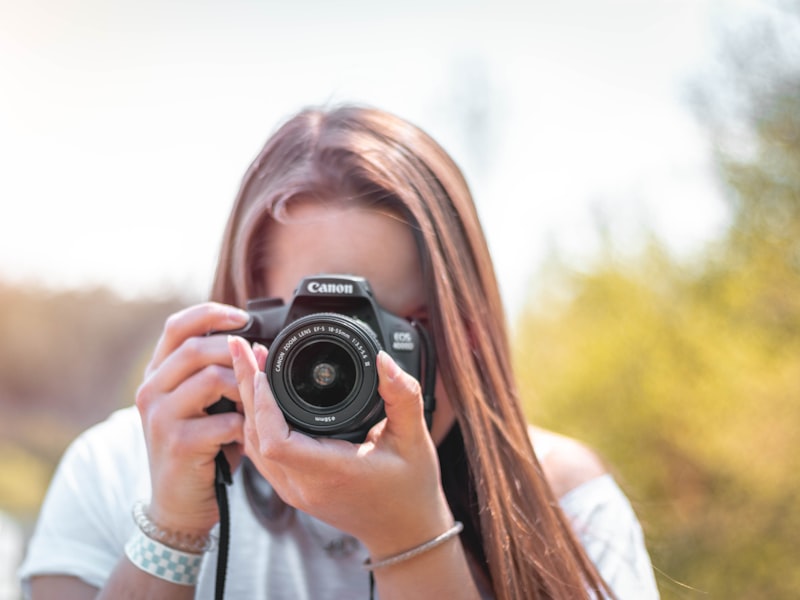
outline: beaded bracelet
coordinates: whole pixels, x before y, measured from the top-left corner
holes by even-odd
[[[390,557],[374,562],[367,558],[363,564],[364,569],[369,571],[393,565],[410,559],[433,549],[459,534],[463,529],[463,523],[456,521],[452,527],[438,536],[418,546]]]
[[[132,537],[125,546],[125,553],[133,565],[145,572],[172,583],[187,586],[195,586],[197,582],[203,555],[184,552],[174,549],[148,537],[141,529],[137,529]]]
[[[136,501],[133,507],[133,517],[140,530],[149,538],[173,549],[194,554],[200,554],[213,548],[216,540],[212,534],[202,535],[193,535],[161,528],[150,519],[147,513],[147,504],[142,501]]]

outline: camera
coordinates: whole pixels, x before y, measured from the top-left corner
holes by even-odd
[[[261,298],[248,301],[246,309],[250,316],[249,322],[242,328],[224,333],[241,336],[251,343],[259,343],[269,348],[265,371],[276,402],[292,427],[309,435],[333,437],[361,443],[371,427],[384,418],[383,401],[378,394],[377,355],[382,348],[408,373],[419,380],[425,390],[426,418],[429,422],[433,408],[434,353],[426,332],[421,325],[388,312],[378,306],[366,278],[348,275],[325,274],[302,278],[289,304],[284,304],[280,298]]]

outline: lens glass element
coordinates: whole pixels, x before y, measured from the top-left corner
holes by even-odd
[[[291,385],[298,396],[309,405],[320,408],[331,408],[346,400],[352,391],[356,381],[357,366],[349,352],[339,344],[325,339],[302,347],[293,358],[290,370]]]

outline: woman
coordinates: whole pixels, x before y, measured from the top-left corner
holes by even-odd
[[[527,426],[518,402],[500,297],[487,247],[467,185],[449,156],[420,129],[381,111],[346,106],[329,112],[305,110],[276,131],[246,173],[226,229],[212,293],[213,302],[184,310],[168,320],[137,396],[139,422],[126,410],[82,436],[68,452],[50,489],[22,575],[34,598],[141,597],[211,597],[217,551],[204,548],[219,517],[213,489],[215,456],[221,446],[236,471],[231,492],[231,550],[226,592],[230,598],[368,598],[367,558],[380,597],[505,598],[657,597],[636,517],[595,456],[578,442]],[[307,436],[290,429],[262,374],[268,352],[235,336],[204,334],[243,327],[248,316],[240,310],[250,298],[270,296],[290,301],[300,278],[321,273],[353,274],[367,279],[381,308],[424,325],[437,351],[436,408],[430,430],[425,425],[419,384],[382,351],[376,365],[387,418],[373,427],[362,444]],[[160,573],[146,552],[153,549],[189,562],[189,570],[169,564]],[[223,395],[237,402],[236,412],[208,415],[205,410]],[[148,501],[137,508],[138,529],[128,512],[136,498]]]

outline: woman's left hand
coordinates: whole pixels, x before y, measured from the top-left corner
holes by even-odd
[[[258,344],[252,348],[243,338],[230,336],[229,345],[245,415],[245,452],[282,499],[292,506],[360,539],[373,557],[386,557],[416,546],[446,531],[454,522],[441,486],[436,448],[425,425],[420,385],[415,379],[403,371],[387,353],[381,352],[378,357],[379,392],[384,401],[386,418],[372,428],[363,443],[357,444],[330,438],[314,438],[290,428],[273,397],[264,372],[267,350]]]

